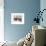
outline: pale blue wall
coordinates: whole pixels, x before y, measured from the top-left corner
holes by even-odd
[[[42,18],[43,16],[43,21],[44,22],[40,21],[40,25],[45,26],[46,28],[46,10],[43,12]],[[46,4],[46,0],[41,0],[40,3],[40,10],[43,11],[41,10],[46,9]]]
[[[5,30],[4,28],[5,34],[5,40],[12,41],[16,41],[23,37],[31,30],[33,22],[32,22],[34,18],[35,16],[36,18],[36,14],[35,14],[38,10],[39,12],[40,6],[40,0],[4,0],[5,4],[4,2],[4,16],[5,14],[4,19],[5,21],[4,22],[5,26],[4,24]],[[11,14],[12,12],[15,13],[13,12],[18,13],[24,13],[25,15],[25,24],[23,25],[12,25],[11,22]]]

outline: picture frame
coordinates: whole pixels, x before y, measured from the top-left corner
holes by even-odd
[[[24,13],[11,13],[11,24],[24,24]]]

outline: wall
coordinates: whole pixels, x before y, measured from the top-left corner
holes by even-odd
[[[4,0],[4,18],[5,22],[4,20],[4,25],[5,29],[4,27],[5,35],[5,40],[12,41],[17,41],[21,38],[25,36],[32,28],[32,25],[36,23],[33,23],[34,16],[35,17],[38,15],[34,14],[40,10],[40,0]],[[23,25],[12,25],[11,22],[11,13],[24,13],[25,15],[24,14],[25,18],[25,24]]]
[[[46,19],[45,21],[46,17],[46,10],[43,12],[42,18],[43,16],[43,21],[44,22],[40,21],[40,25],[45,26],[46,28]],[[40,3],[40,7],[41,11],[44,9],[46,9],[46,4],[46,0],[41,0]]]

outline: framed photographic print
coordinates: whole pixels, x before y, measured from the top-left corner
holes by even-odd
[[[24,13],[11,13],[11,24],[24,24]]]

